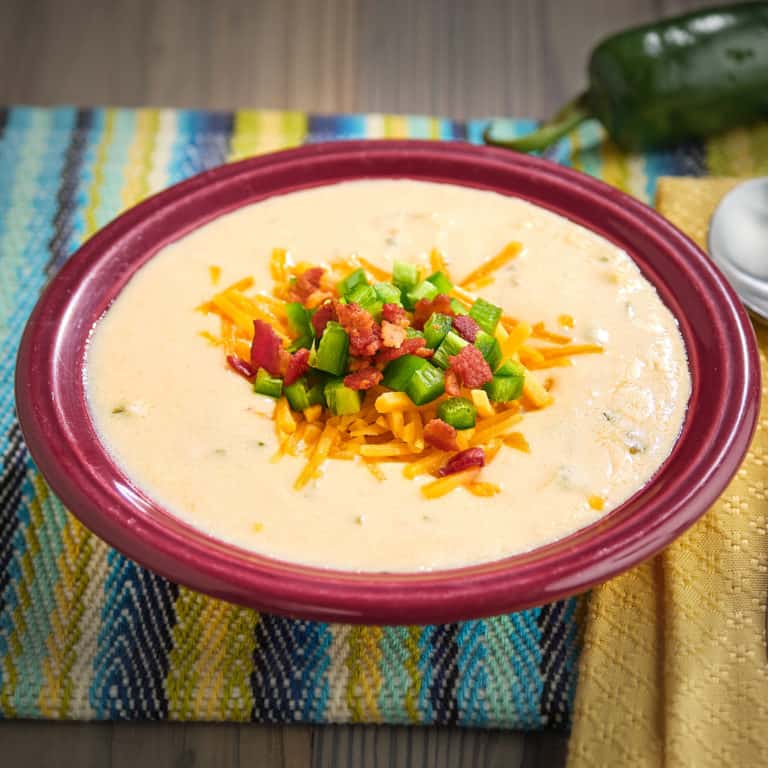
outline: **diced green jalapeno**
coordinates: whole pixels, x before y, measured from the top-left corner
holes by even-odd
[[[351,273],[337,284],[337,289],[340,296],[347,298],[350,293],[359,286],[369,284],[364,271],[362,268],[358,268]]]
[[[301,378],[290,385],[285,386],[284,391],[285,395],[289,402],[291,408],[297,411],[302,411],[314,405],[324,403],[323,392],[323,386],[316,384],[310,387],[306,378]]]
[[[421,282],[405,294],[404,304],[408,309],[412,309],[419,300],[426,300],[430,301],[436,297],[439,293],[438,288],[432,283],[426,280]]]
[[[290,328],[296,337],[289,347],[289,351],[293,352],[301,348],[310,348],[314,337],[313,329],[311,323],[311,313],[298,302],[290,302],[285,305],[286,313]]]
[[[428,347],[434,349],[438,347],[452,327],[452,317],[439,313],[432,313],[424,325],[424,336]]]
[[[480,350],[491,369],[493,371],[501,360],[501,349],[498,341],[495,337],[480,329],[476,335],[474,343]]]
[[[506,402],[517,399],[521,396],[524,382],[524,376],[506,376],[494,375],[491,381],[483,386],[490,400],[497,402]]]
[[[374,287],[366,284],[364,285],[359,285],[347,295],[348,301],[356,303],[362,308],[377,318],[381,315],[382,303],[379,299]]]
[[[279,398],[282,394],[283,382],[281,378],[272,376],[269,372],[262,368],[260,368],[257,373],[254,383],[254,391],[258,394],[264,395],[275,398]]]
[[[501,316],[502,312],[501,308],[479,297],[472,306],[469,312],[469,316],[474,319],[483,330],[492,335],[495,333],[496,327]]]
[[[321,338],[316,350],[310,354],[310,365],[314,368],[339,376],[346,371],[348,356],[349,338],[341,325],[334,321],[329,321]]]
[[[469,313],[465,306],[455,298],[451,298],[450,304],[452,311],[457,315],[465,315],[469,314]]]
[[[410,326],[406,328],[406,332],[407,338],[424,338],[424,333]]]
[[[524,377],[525,369],[523,365],[513,360],[507,360],[495,371],[495,375],[505,377],[517,376],[518,377]]]
[[[477,410],[473,403],[465,398],[459,397],[454,397],[440,404],[437,414],[438,417],[450,425],[457,429],[467,429],[475,426]]]
[[[379,301],[383,304],[390,303],[401,305],[401,293],[400,289],[391,283],[380,282],[373,285]]]
[[[393,277],[392,282],[404,294],[416,286],[419,280],[419,270],[417,265],[405,262],[395,261],[393,265]]]
[[[355,414],[361,409],[362,399],[362,393],[344,386],[343,379],[334,379],[329,381],[325,384],[324,393],[327,404],[332,413],[339,416]]]
[[[405,391],[408,384],[416,371],[430,364],[425,359],[414,355],[405,355],[390,362],[384,370],[383,385],[395,391]]]
[[[441,271],[438,271],[429,276],[427,280],[435,285],[438,289],[439,293],[448,295],[453,288],[453,285],[445,273]]]
[[[468,345],[467,341],[453,331],[449,331],[439,345],[431,359],[433,363],[443,369],[447,369],[449,365],[449,357],[457,355],[463,347]]]
[[[406,393],[415,405],[422,405],[432,401],[444,393],[445,389],[445,377],[443,371],[430,364],[416,371],[412,377],[406,388]]]

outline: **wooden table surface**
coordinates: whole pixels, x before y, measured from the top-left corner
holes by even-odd
[[[0,103],[191,107],[229,109],[247,107],[292,108],[311,111],[369,111],[432,114],[458,118],[500,115],[544,117],[585,86],[584,63],[593,44],[609,32],[707,4],[681,0],[331,0],[0,0]],[[88,724],[0,722],[0,764],[5,768],[135,766],[143,768],[210,766],[320,767],[371,766],[480,766],[557,768],[565,763],[566,738],[557,735],[427,728],[349,727],[274,727],[251,725],[169,724]]]

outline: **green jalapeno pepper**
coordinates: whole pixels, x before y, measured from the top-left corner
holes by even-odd
[[[485,143],[523,151],[540,151],[551,145],[586,119],[594,116],[601,122],[614,142],[624,149],[638,149],[669,145],[691,138],[700,138],[768,116],[768,2],[754,2],[702,10],[628,30],[605,39],[593,50],[588,67],[588,89],[532,134],[510,140],[494,137],[491,124],[484,134]]]

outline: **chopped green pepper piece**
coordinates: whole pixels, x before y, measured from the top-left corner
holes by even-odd
[[[469,313],[465,306],[455,298],[451,298],[450,305],[453,312],[458,315],[465,315],[469,314]]]
[[[322,385],[316,384],[310,387],[306,378],[301,378],[290,385],[285,386],[284,391],[285,395],[289,402],[291,408],[297,411],[302,411],[316,404],[324,404]]]
[[[429,317],[424,326],[424,336],[428,347],[432,349],[437,348],[452,327],[452,317],[436,312]]]
[[[497,402],[506,402],[517,399],[521,396],[524,382],[524,375],[516,376],[504,376],[494,375],[491,381],[485,384],[484,388],[490,400]]]
[[[340,324],[334,321],[329,321],[315,352],[311,353],[309,362],[312,367],[338,376],[346,371],[348,357],[349,337]]]
[[[432,401],[444,393],[445,389],[445,377],[443,371],[430,364],[416,371],[412,377],[406,388],[406,393],[415,405],[422,405]]]
[[[473,403],[465,398],[459,397],[454,397],[441,403],[438,409],[437,416],[450,425],[457,429],[467,429],[475,426],[477,410]]]
[[[492,335],[495,333],[496,327],[501,316],[502,312],[501,308],[479,297],[472,306],[469,312],[469,316],[474,319],[483,330]]]
[[[390,303],[401,305],[401,290],[392,284],[384,282],[380,282],[373,285],[379,301],[383,304]]]
[[[340,296],[347,298],[349,294],[359,286],[369,284],[364,271],[362,268],[358,268],[351,273],[337,284],[337,289]]]
[[[342,379],[334,379],[329,381],[325,384],[324,393],[328,407],[334,415],[344,416],[356,413],[361,409],[362,399],[362,393],[356,390],[351,389],[345,386]]]
[[[493,371],[501,360],[501,349],[498,341],[495,337],[480,329],[476,335],[474,343],[480,350],[491,369]]]
[[[453,285],[445,273],[441,271],[438,271],[427,277],[427,280],[435,285],[438,289],[439,293],[448,295],[453,288]]]
[[[406,293],[404,301],[404,305],[409,309],[413,308],[419,300],[426,300],[430,301],[436,297],[439,293],[438,288],[432,283],[425,280]]]
[[[290,302],[285,305],[285,309],[290,328],[295,335],[299,336],[306,332],[311,332],[310,319],[310,313],[300,302]]]
[[[430,364],[425,359],[414,355],[405,355],[390,362],[384,370],[383,385],[395,391],[405,391],[408,384],[416,371]]]
[[[449,365],[449,357],[456,355],[460,352],[462,348],[468,345],[467,341],[453,331],[449,331],[440,344],[431,359],[434,364],[446,370]]]
[[[424,333],[410,326],[406,328],[406,332],[407,338],[424,338]]]
[[[393,277],[392,281],[396,287],[400,289],[403,294],[415,287],[419,280],[419,270],[417,265],[405,262],[395,261],[393,265]]]
[[[311,313],[298,302],[290,302],[286,304],[286,313],[289,325],[296,338],[289,347],[289,351],[294,352],[301,348],[310,348],[314,337],[313,329],[311,323]]]
[[[360,284],[346,296],[348,301],[356,303],[375,317],[379,317],[382,310],[382,303],[379,299],[374,286]]]
[[[495,371],[495,375],[500,376],[524,376],[525,370],[523,365],[513,360],[507,360]]]
[[[254,391],[258,394],[260,394],[275,398],[279,398],[282,394],[283,382],[281,378],[272,376],[269,372],[262,368],[260,368],[257,373],[254,383]]]

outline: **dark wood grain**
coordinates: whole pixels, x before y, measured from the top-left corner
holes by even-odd
[[[270,107],[322,111],[365,111],[431,113],[460,118],[491,115],[546,116],[585,86],[585,64],[590,48],[602,37],[622,27],[709,4],[688,0],[395,0],[111,0],[0,0],[0,103],[197,107],[204,108]],[[0,722],[0,762],[5,768],[135,766],[142,768],[209,766],[297,768],[419,766],[557,768],[565,763],[566,742],[563,736],[424,728],[350,727],[301,728],[248,725],[84,724]]]

